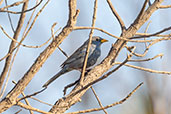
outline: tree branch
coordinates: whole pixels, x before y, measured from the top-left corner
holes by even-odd
[[[33,65],[30,68],[18,82],[16,85],[8,94],[0,103],[0,113],[6,110],[15,104],[16,104],[16,102],[17,98],[29,83],[35,75],[39,70],[43,64],[47,59],[55,50],[70,33],[71,33],[76,22],[76,19],[78,15],[79,10],[76,10],[76,0],[69,0],[69,18],[67,24],[59,34],[52,42],[38,57],[35,61]]]
[[[12,57],[12,54],[11,52],[15,46],[16,44],[16,42],[12,41],[10,45],[8,53],[11,53],[11,54],[6,58],[5,65],[1,74],[0,79],[0,93],[2,88],[2,87],[6,76],[8,72],[8,68],[9,69]],[[16,41],[17,40],[20,33],[22,27],[24,23],[26,13],[25,15],[25,13],[21,13],[21,15],[16,29],[13,37]],[[22,11],[26,10],[28,6],[29,1],[28,1],[24,3],[23,6]]]

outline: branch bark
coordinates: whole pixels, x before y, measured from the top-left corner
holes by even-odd
[[[0,91],[1,91],[5,78],[8,72],[8,68],[9,69],[12,57],[12,54],[10,54],[6,59],[4,68],[1,74],[0,81]],[[26,13],[25,15],[25,13],[21,13],[21,14],[17,27],[15,31],[16,31],[14,34],[13,38],[16,40],[17,40],[20,33],[22,27],[24,23]],[[16,42],[12,41],[10,46],[9,49],[8,53],[12,53],[11,52],[15,46],[16,44]],[[23,6],[22,11],[26,10],[28,6],[29,1],[28,1],[24,3]]]
[[[69,18],[67,24],[59,34],[52,42],[38,57],[34,63],[21,79],[20,79],[16,85],[8,94],[0,103],[0,113],[1,113],[17,103],[16,101],[18,96],[23,92],[25,88],[29,83],[35,75],[39,70],[43,64],[47,59],[55,50],[62,42],[72,31],[74,26],[76,23],[76,19],[78,15],[79,10],[76,10],[76,0],[69,0]]]

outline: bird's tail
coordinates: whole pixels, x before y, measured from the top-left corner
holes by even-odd
[[[69,71],[63,69],[55,75],[46,82],[42,87],[47,88],[48,85],[52,83],[52,82],[58,78],[63,74]]]

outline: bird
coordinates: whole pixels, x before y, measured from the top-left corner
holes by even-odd
[[[46,82],[42,87],[47,88],[49,84],[50,84],[59,77],[64,74],[68,72],[73,70],[77,70],[81,71],[82,68],[84,64],[84,59],[86,54],[87,46],[88,48],[89,38],[88,40],[84,42],[84,44],[77,49],[71,56],[67,58],[61,66],[62,69],[55,75]],[[92,39],[92,41],[89,52],[87,64],[86,68],[88,68],[94,65],[99,57],[100,57],[101,53],[101,47],[100,49],[102,43],[109,41],[98,36],[93,36]]]

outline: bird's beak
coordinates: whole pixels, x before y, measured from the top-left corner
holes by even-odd
[[[105,39],[102,39],[101,41],[102,43],[107,42],[109,41]]]

